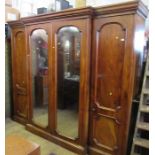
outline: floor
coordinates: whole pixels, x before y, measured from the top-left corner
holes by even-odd
[[[34,134],[26,130],[24,126],[14,121],[13,121],[9,118],[6,119],[5,134],[6,136],[11,135],[18,135],[24,137],[29,140],[34,142],[40,145],[41,149],[41,155],[78,155],[74,153],[53,143]]]

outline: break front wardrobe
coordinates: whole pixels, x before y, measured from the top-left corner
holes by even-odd
[[[125,3],[95,8],[91,7],[72,9],[58,12],[23,18],[17,21],[8,22],[11,28],[12,54],[12,68],[13,90],[13,119],[25,125],[28,130],[58,144],[79,154],[104,155],[125,155],[126,153],[132,103],[133,98],[138,94],[138,89],[140,78],[142,63],[143,44],[144,32],[144,24],[148,10],[140,1],[133,1]]]

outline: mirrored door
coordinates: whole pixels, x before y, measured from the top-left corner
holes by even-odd
[[[30,37],[31,51],[31,68],[32,74],[31,72],[32,78],[32,107],[33,115],[32,119],[33,123],[34,123],[44,128],[48,126],[48,35],[45,29],[37,29],[32,32]]]
[[[57,34],[57,82],[57,129],[56,129],[59,134],[69,138],[74,139],[78,138],[79,120],[79,99],[80,77],[80,42],[81,36],[80,32],[78,28],[73,26],[67,26],[60,28]]]

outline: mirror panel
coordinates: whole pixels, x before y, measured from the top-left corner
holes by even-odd
[[[57,63],[58,61],[57,69],[57,81],[58,79],[57,86],[57,132],[62,135],[69,138],[76,139],[78,136],[79,116],[79,100],[80,78],[80,40],[81,36],[80,32],[78,28],[73,26],[67,26],[60,29],[59,30],[57,34]]]
[[[32,121],[36,124],[42,127],[47,127],[48,125],[48,47],[48,36],[47,32],[43,29],[37,29],[33,31],[31,37],[30,35],[31,47],[32,65],[32,69],[31,67],[32,73],[32,96],[33,112],[33,116]]]

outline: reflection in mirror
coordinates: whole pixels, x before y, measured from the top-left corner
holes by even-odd
[[[34,123],[41,126],[42,127],[47,127],[48,125],[48,51],[47,47],[48,41],[48,36],[46,31],[42,29],[36,29],[38,30],[34,30],[30,38],[31,44],[32,65],[32,94],[33,112],[33,117],[32,119]]]
[[[78,136],[78,126],[79,120],[78,122],[79,102],[79,97],[80,77],[80,32],[78,28],[71,26],[67,26],[62,28],[58,31],[57,38],[57,55],[58,53],[57,60],[58,58],[57,75],[58,78],[57,87],[57,132],[62,135],[69,138],[76,139]]]

